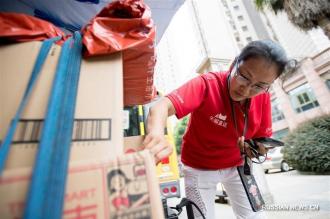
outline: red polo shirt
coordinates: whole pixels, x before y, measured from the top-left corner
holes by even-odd
[[[244,124],[244,119],[243,108],[240,104],[233,102],[238,128],[236,132],[233,118],[227,84],[227,78],[228,72],[223,72],[213,73],[211,72],[197,77],[191,80],[179,88],[167,95],[173,104],[176,110],[176,116],[179,119],[191,113],[186,132],[183,137],[182,150],[181,158],[183,163],[194,168],[205,169],[219,169],[237,166],[242,163],[240,152],[237,142],[239,136],[242,136]],[[272,134],[270,95],[267,93],[263,93],[252,98],[248,110],[248,125],[245,137],[247,139],[259,137],[270,137]]]

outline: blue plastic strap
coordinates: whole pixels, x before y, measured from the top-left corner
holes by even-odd
[[[3,142],[0,147],[0,175],[2,175],[2,172],[4,168],[7,157],[8,157],[9,149],[15,133],[20,117],[25,107],[30,96],[36,81],[37,81],[39,75],[43,65],[49,52],[52,45],[52,44],[60,39],[60,37],[56,37],[58,38],[54,38],[47,40],[45,40],[42,45],[33,68],[29,81],[21,101],[17,111],[10,125],[5,138]]]
[[[53,84],[51,96],[48,105],[47,113],[44,122],[44,126],[42,131],[34,166],[32,177],[25,207],[24,218],[37,219],[42,219],[43,208],[42,208],[45,197],[49,194],[46,194],[46,187],[49,180],[51,161],[56,133],[57,125],[57,121],[59,118],[59,114],[61,106],[61,101],[63,94],[63,89],[54,89],[60,87],[65,83],[65,78],[63,74],[66,70],[69,54],[69,46],[72,40],[71,38],[64,43],[62,47],[61,54],[57,68],[55,78]]]
[[[52,89],[52,93],[48,104],[48,108],[36,158],[34,169],[28,195],[24,214],[24,218],[29,219],[56,218],[58,219],[62,217],[63,204],[66,180],[72,133],[75,102],[79,77],[82,45],[79,33],[75,33],[75,41],[71,38],[66,41],[63,45]]]
[[[62,104],[62,112],[60,128],[59,127],[60,132],[58,136],[52,162],[51,179],[50,183],[48,184],[48,188],[44,211],[44,218],[55,219],[60,219],[62,216],[65,193],[66,189],[65,188],[68,170],[68,166],[71,146],[72,133],[74,121],[74,117],[76,98],[78,87],[79,76],[81,61],[81,55],[82,45],[80,33],[75,33],[74,38],[74,43],[68,65],[69,65],[67,83],[65,89],[65,94]]]

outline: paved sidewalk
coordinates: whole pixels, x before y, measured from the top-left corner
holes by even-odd
[[[270,219],[310,219],[330,219],[330,175],[304,175],[295,170],[284,173],[278,172],[271,172],[270,174],[266,174],[267,181],[272,194],[273,194],[275,200],[273,205],[265,206],[269,208],[267,214]]]
[[[270,189],[275,201],[272,205],[266,205],[266,214],[269,219],[330,219],[330,175],[303,175],[294,170],[285,173],[277,172],[271,172],[270,174],[266,174],[266,178]],[[232,209],[230,204],[220,204],[216,203],[215,205],[216,219],[235,219]],[[174,198],[168,201],[169,206],[174,206],[180,202],[180,199]],[[188,218],[187,217],[184,211],[179,218],[184,219]],[[183,182],[183,178],[181,181],[181,187],[184,191]]]

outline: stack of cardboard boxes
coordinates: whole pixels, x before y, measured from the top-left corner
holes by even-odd
[[[116,54],[82,60],[76,105],[69,166],[64,205],[63,218],[155,218],[160,219],[164,217],[160,197],[160,193],[153,159],[148,152],[144,151],[124,155],[123,130],[123,77],[121,52]],[[54,44],[48,55],[36,85],[21,117],[12,143],[4,171],[0,179],[0,212],[1,218],[21,218],[24,211],[24,205],[40,137],[41,136],[48,99],[50,95],[55,72],[61,50],[60,46]],[[0,46],[0,142],[4,138],[21,100],[29,79],[33,65],[39,52],[41,42],[27,42]]]

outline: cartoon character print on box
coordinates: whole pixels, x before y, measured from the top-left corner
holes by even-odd
[[[151,218],[150,203],[147,181],[147,177],[146,172],[144,161],[139,159],[134,161],[126,159],[128,160],[119,160],[118,166],[110,168],[107,174],[107,182],[109,198],[110,212],[110,219],[125,218],[129,218],[144,219]]]

